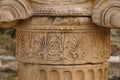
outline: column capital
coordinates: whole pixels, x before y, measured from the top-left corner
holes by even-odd
[[[101,0],[97,1],[96,5],[93,10],[92,18],[94,23],[96,23],[98,25],[110,28],[120,28],[120,21],[119,23],[120,19],[120,0]]]
[[[27,0],[3,0],[1,1],[0,2],[0,24],[2,25],[3,23],[3,26],[10,26],[14,25],[16,21],[29,18],[31,16],[31,12],[30,8],[31,10],[31,5],[29,1]],[[11,23],[9,25],[9,22],[14,22],[14,24],[10,25]],[[7,25],[4,24],[8,23],[7,24]]]

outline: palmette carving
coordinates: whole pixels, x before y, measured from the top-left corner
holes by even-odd
[[[64,28],[61,30],[52,30],[52,32],[48,30],[32,30],[25,31],[21,28],[22,29],[18,28],[17,35],[17,59],[24,62],[31,63],[49,64],[76,64],[93,63],[100,63],[106,61],[109,57],[109,29],[84,30],[69,30],[69,28],[67,32],[64,32]],[[106,43],[106,47],[105,45]]]
[[[59,35],[58,37],[56,33],[56,35],[50,34],[44,34],[38,35],[40,34],[35,34],[35,39],[33,41],[34,51],[36,56],[40,56],[42,58],[40,59],[47,60],[58,60],[60,57],[60,52],[59,54],[60,50],[60,48]]]
[[[107,75],[108,65],[107,60],[110,56],[110,29],[106,28],[99,27],[91,22],[91,15],[92,15],[93,19],[93,21],[99,25],[105,26],[109,26],[109,22],[112,20],[113,21],[112,25],[117,26],[119,26],[119,23],[116,24],[116,12],[118,17],[119,17],[119,0],[2,0],[0,3],[0,22],[5,23],[13,22],[13,24],[16,24],[18,20],[19,21],[17,29],[16,37],[17,45],[16,55],[18,62],[18,64],[19,80],[107,80]],[[93,16],[92,13],[93,7],[97,1],[98,2],[98,6],[96,6],[93,12]],[[100,6],[100,5],[104,5],[104,3],[109,5],[101,7]],[[111,6],[111,5],[113,1],[115,5]],[[12,26],[12,24],[10,25],[7,26]],[[113,16],[111,19],[111,15]],[[114,12],[111,11],[114,10]]]
[[[36,56],[42,56],[40,57],[44,59],[42,60],[46,60],[55,61],[62,59],[63,60],[71,60],[76,59],[78,58],[78,54],[77,52],[75,53],[79,47],[80,45],[79,35],[73,34],[72,35],[70,34],[54,33],[48,33],[47,35],[47,32],[44,36],[44,34],[42,35],[37,34],[39,35],[37,35],[35,41],[34,39],[33,44],[36,49],[35,48],[35,54],[39,54]],[[36,48],[36,44],[38,47]]]
[[[34,55],[30,53],[32,52],[31,42],[32,39],[33,38],[35,37],[30,38],[32,37],[31,36],[33,35],[26,33],[28,32],[18,32],[16,33],[17,39],[17,46],[16,44],[17,49],[15,50],[19,51],[19,53],[20,55],[18,56],[22,57],[26,56],[30,57]],[[31,39],[31,40],[28,40],[28,39],[32,38]]]

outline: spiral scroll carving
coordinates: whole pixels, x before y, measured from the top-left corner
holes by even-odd
[[[100,28],[92,23],[90,25],[91,19],[87,18],[79,17],[74,18],[70,17],[62,18],[49,18],[49,19],[45,17],[34,17],[30,19],[27,21],[26,19],[26,23],[19,25],[19,27],[17,27],[17,32],[16,37],[17,45],[16,56],[18,61],[26,63],[46,64],[55,64],[53,65],[60,64],[65,64],[63,65],[70,64],[78,64],[95,63],[99,63],[104,62],[108,59],[110,55],[109,52],[110,40],[109,38],[110,34],[110,30],[106,28]],[[72,22],[71,24],[68,22]]]
[[[25,0],[3,0],[1,1],[0,2],[0,22],[10,22],[18,20],[25,19],[31,16],[30,8],[31,8],[29,1]]]
[[[98,2],[93,11],[92,18],[93,18],[93,22],[97,24],[98,25],[107,27],[112,28],[120,28],[120,22],[119,24],[120,18],[120,0],[102,0],[98,1]]]

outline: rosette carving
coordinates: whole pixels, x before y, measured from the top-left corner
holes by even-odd
[[[119,23],[120,19],[120,0],[99,0],[97,4],[96,2],[96,5],[93,11],[92,18],[94,23],[96,23],[98,25],[111,28],[120,28],[120,21]]]

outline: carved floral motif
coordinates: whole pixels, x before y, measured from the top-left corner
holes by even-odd
[[[61,59],[64,60],[68,60],[77,59],[78,57],[78,53],[76,52],[80,45],[79,34],[75,35],[77,34],[71,34],[55,33],[48,33],[41,35],[37,34],[36,39],[32,42],[34,42],[33,45],[36,45],[33,47],[36,47],[37,44],[38,47],[34,50],[36,50],[36,54],[45,60],[49,60],[54,61]]]
[[[77,32],[46,32],[44,29],[44,32],[36,32],[36,30],[34,31],[26,31],[28,32],[21,31],[17,31],[17,44],[18,48],[17,53],[18,60],[28,62],[33,62],[43,64],[74,64],[72,63],[76,64],[89,63],[94,63],[103,61],[107,60],[107,59],[109,56],[109,35],[108,36],[109,31],[103,30],[104,31],[100,30],[99,32],[94,31],[96,30],[84,31],[84,30]],[[105,45],[106,43],[106,47]]]
[[[120,15],[119,16],[120,7],[119,9],[120,1],[118,0],[2,0],[0,3],[0,22],[4,23],[16,21],[20,20],[29,19],[22,22],[22,21],[19,22],[20,26],[17,29],[16,37],[17,39],[17,59],[19,63],[18,65],[19,67],[19,79],[22,80],[37,80],[41,79],[48,80],[46,79],[55,80],[85,80],[94,80],[104,80],[102,79],[107,80],[107,74],[108,64],[103,62],[106,62],[110,55],[109,48],[110,50],[110,29],[106,28],[101,28],[93,24],[91,20],[91,14],[93,19],[93,20],[96,24],[104,26],[115,26],[119,27],[120,23],[118,23]],[[93,14],[92,16],[93,5],[96,1],[97,5],[94,9]],[[116,19],[116,14],[118,17],[118,19]],[[32,16],[33,19],[28,18]],[[59,16],[59,18],[54,18],[57,16]],[[51,16],[55,16],[55,17],[51,17]],[[42,17],[45,16],[46,18]],[[68,17],[65,16],[70,16]]]

